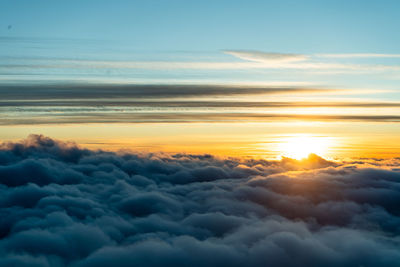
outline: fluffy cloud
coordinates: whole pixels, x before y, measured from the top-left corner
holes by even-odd
[[[121,154],[81,149],[72,144],[59,142],[42,136],[33,135],[22,142],[2,144],[0,151],[0,266],[221,266],[397,266],[400,261],[400,159],[386,161],[370,160],[341,163],[327,161],[314,155],[303,161],[284,159],[280,161],[225,159],[216,158],[208,155],[154,155]]]

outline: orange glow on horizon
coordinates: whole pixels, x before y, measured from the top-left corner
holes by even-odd
[[[79,146],[91,149],[99,149],[117,151],[122,149],[134,152],[169,153],[211,154],[226,157],[249,157],[271,159],[277,159],[282,156],[300,159],[306,157],[311,153],[330,159],[356,158],[365,157],[388,158],[399,157],[400,146],[398,141],[399,129],[397,124],[369,123],[354,122],[350,123],[298,122],[280,122],[278,123],[198,123],[194,124],[180,123],[119,124],[81,124],[10,126],[0,126],[0,142],[7,141],[17,141],[25,138],[30,134],[41,134],[59,140],[76,142]],[[368,135],[362,134],[368,131]]]
[[[302,159],[308,157],[309,154],[316,154],[322,157],[327,157],[328,151],[333,144],[333,139],[328,137],[320,136],[315,136],[300,134],[301,135],[296,135],[282,138],[278,144],[278,152],[279,150],[282,156],[297,159]]]

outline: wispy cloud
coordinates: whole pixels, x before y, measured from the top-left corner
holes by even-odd
[[[111,99],[120,98],[124,99],[131,98],[163,98],[196,97],[226,96],[233,95],[257,95],[280,94],[320,94],[345,93],[350,90],[320,88],[304,87],[283,87],[234,85],[179,85],[169,84],[171,85],[127,84],[45,84],[41,85],[0,85],[0,100],[26,100],[63,99],[97,99],[106,98]]]
[[[369,53],[349,53],[347,54],[318,54],[314,55],[317,57],[332,58],[400,58],[400,54],[389,54]]]
[[[271,69],[302,70],[326,71],[342,71],[346,73],[363,73],[393,71],[400,71],[400,66],[396,65],[372,64],[360,64],[333,62],[328,62],[321,60],[317,60],[319,56],[295,54],[269,53],[258,51],[247,52],[229,50],[224,52],[243,61],[164,61],[101,60],[71,59],[46,59],[34,58],[27,61],[21,60],[13,60],[6,62],[0,64],[0,73],[5,72],[29,73],[30,70],[51,69],[90,70],[102,69],[115,70],[128,70],[132,69],[155,70],[247,70]],[[340,55],[328,55],[319,57],[340,57]]]
[[[237,58],[256,63],[248,68],[273,68],[280,69],[309,70],[320,70],[338,72],[338,70],[344,73],[355,72],[371,72],[394,71],[400,71],[400,66],[394,65],[372,64],[359,64],[327,62],[320,60],[323,58],[389,58],[400,58],[400,54],[376,54],[372,53],[336,54],[313,54],[309,55],[299,54],[288,54],[257,51],[237,50],[225,50],[224,53],[231,55]]]
[[[224,50],[223,52],[225,53],[244,60],[265,63],[288,62],[305,61],[308,57],[308,56],[300,54],[277,53],[273,52],[266,52],[246,50]]]
[[[27,109],[21,109],[17,113],[7,116],[0,117],[0,125],[24,125],[47,124],[58,124],[62,123],[66,124],[109,123],[198,123],[217,122],[222,123],[226,122],[233,123],[243,123],[250,122],[255,123],[259,122],[308,121],[349,121],[372,122],[400,122],[400,115],[338,115],[324,114],[320,115],[271,112],[272,113],[258,112],[208,111],[188,111],[183,110],[179,111],[173,110],[162,111],[158,110],[132,110],[121,108],[110,109],[104,108],[93,109],[82,107],[68,110],[64,108],[39,110]]]
[[[263,122],[281,120],[325,121],[329,120],[346,121],[350,120],[361,121],[388,121],[399,122],[398,110],[400,103],[379,101],[371,102],[363,102],[347,99],[348,102],[329,101],[327,96],[340,95],[374,93],[366,90],[351,90],[307,87],[280,87],[233,85],[155,85],[93,84],[45,84],[41,85],[0,85],[0,124],[5,125],[71,123],[137,123],[209,122]],[[314,98],[314,102],[310,101],[304,102],[305,96]],[[379,113],[371,112],[371,108],[380,108]],[[349,108],[353,114],[349,115]]]
[[[242,101],[236,100],[236,101],[221,99],[222,100],[213,99],[200,100],[190,99],[185,100],[163,99],[144,100],[130,99],[110,99],[100,98],[98,99],[67,99],[27,100],[0,100],[0,107],[73,107],[100,107],[127,108],[141,108],[145,107],[154,108],[210,108],[208,107],[217,108],[318,108],[322,107],[337,108],[337,107],[344,108],[400,108],[400,102],[389,102],[385,101],[379,102],[363,102],[357,101],[335,102],[319,101],[309,102],[299,101],[295,102],[287,101]]]

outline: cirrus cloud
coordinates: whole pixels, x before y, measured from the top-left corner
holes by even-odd
[[[308,56],[300,54],[279,53],[273,52],[266,52],[250,50],[225,50],[223,53],[228,54],[243,60],[250,61],[265,63],[274,62],[285,62],[302,61],[307,60]]]

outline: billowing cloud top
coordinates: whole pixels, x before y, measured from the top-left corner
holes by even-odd
[[[400,261],[400,172],[400,159],[383,161],[375,160],[341,163],[327,161],[315,155],[301,161],[285,158],[280,161],[221,159],[206,155],[140,155],[132,153],[119,154],[81,149],[70,143],[62,143],[43,136],[33,135],[19,143],[5,143],[0,148],[0,266],[397,266]]]

